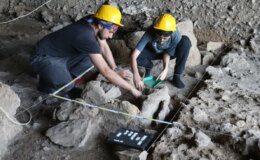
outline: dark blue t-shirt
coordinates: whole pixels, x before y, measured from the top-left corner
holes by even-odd
[[[41,48],[37,51],[42,53],[37,54],[43,54],[55,57],[67,57],[74,56],[78,54],[86,54],[101,53],[101,50],[98,42],[96,38],[94,30],[88,22],[87,22],[83,19],[80,20],[65,27],[46,36],[43,39],[38,42],[38,46],[36,47]]]

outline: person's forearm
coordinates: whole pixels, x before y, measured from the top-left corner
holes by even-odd
[[[135,49],[131,56],[131,67],[134,75],[138,75],[137,74],[140,76],[139,74],[137,62],[137,57],[139,56],[140,52],[136,49]]]
[[[170,59],[170,56],[166,53],[164,53],[163,58],[164,66],[164,70],[168,70],[169,63]]]
[[[134,76],[135,74],[139,74],[138,70],[137,63],[136,59],[132,58],[131,61],[131,67],[133,71]]]
[[[109,48],[105,48],[104,51],[103,55],[108,64],[111,68],[112,69],[114,70],[117,66],[114,60],[111,50]]]
[[[114,70],[117,66],[114,59],[113,55],[106,41],[104,40],[100,40],[100,42],[103,54],[102,54],[104,58],[108,64],[111,68],[112,69]]]

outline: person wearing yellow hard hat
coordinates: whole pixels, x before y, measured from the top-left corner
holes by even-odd
[[[139,91],[144,90],[144,84],[142,79],[139,73],[138,67],[145,67],[145,77],[149,76],[153,65],[152,60],[162,59],[164,64],[164,68],[157,78],[161,80],[165,80],[168,72],[168,68],[170,59],[176,58],[176,62],[173,79],[171,80],[172,84],[178,88],[183,88],[186,86],[181,79],[181,76],[185,68],[185,64],[191,47],[191,42],[187,36],[181,36],[181,35],[176,26],[176,21],[174,17],[170,14],[164,14],[159,17],[151,27],[147,30],[138,43],[132,53],[131,58],[131,65],[133,72],[133,76],[135,85]]]
[[[119,26],[120,27],[124,25],[121,23],[122,15],[118,8],[108,4],[104,4],[98,9],[94,15],[85,17],[78,21],[50,34],[41,39],[37,44],[35,53],[31,57],[30,62],[34,70],[39,76],[39,83],[37,87],[39,91],[46,93],[53,93],[62,86],[70,82],[73,78],[78,76],[93,65],[99,70],[101,74],[111,82],[131,92],[134,96],[138,97],[141,96],[141,92],[139,91],[132,85],[125,80],[132,78],[132,73],[128,70],[118,70],[111,52],[106,40],[113,37]],[[73,84],[65,89],[70,97],[80,97],[81,91],[83,91]]]

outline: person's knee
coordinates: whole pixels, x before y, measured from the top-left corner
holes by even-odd
[[[186,36],[182,36],[182,39],[181,40],[185,48],[191,48],[192,44],[191,45],[191,40]]]

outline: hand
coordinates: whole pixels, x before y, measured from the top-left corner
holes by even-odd
[[[133,76],[132,72],[129,70],[123,70],[123,69],[116,72],[123,78],[129,80],[131,80]]]
[[[142,96],[142,92],[138,91],[138,90],[134,88],[130,91],[131,93],[131,94],[135,96],[137,98]]]
[[[159,76],[158,76],[156,80],[161,80],[161,81],[165,80],[165,79],[167,75],[168,70],[164,69]]]
[[[144,87],[144,83],[140,76],[138,75],[134,75],[134,83],[136,87],[139,91],[143,91]]]

